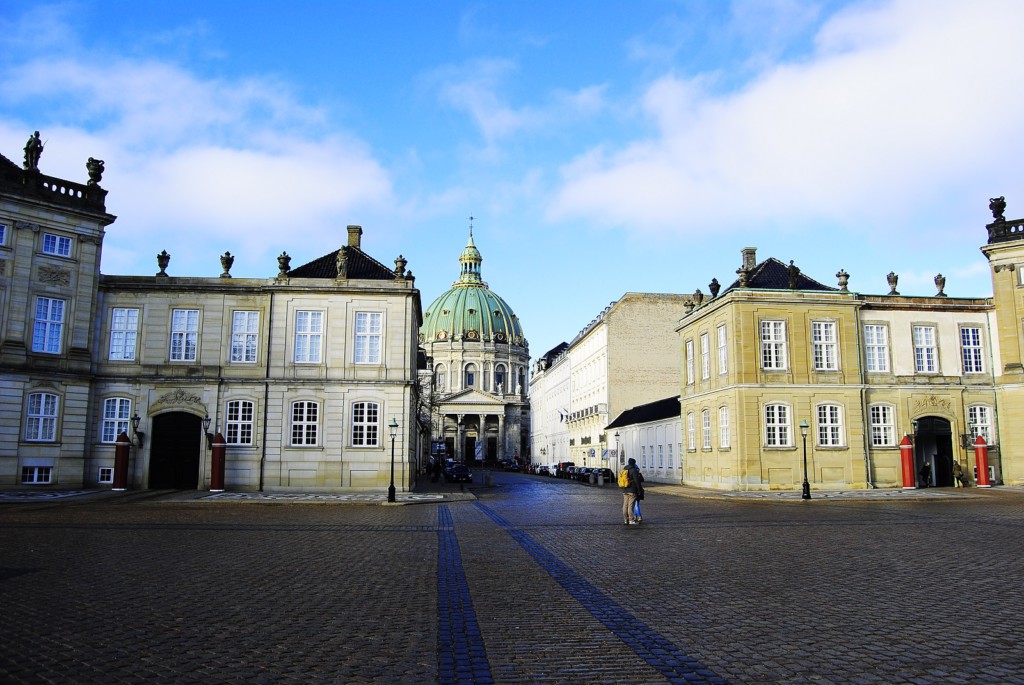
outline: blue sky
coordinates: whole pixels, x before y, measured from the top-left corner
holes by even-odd
[[[295,267],[343,245],[347,223],[364,226],[363,249],[387,265],[403,253],[427,305],[454,282],[472,214],[486,281],[518,312],[535,357],[576,333],[624,292],[706,292],[713,276],[726,285],[734,279],[743,246],[757,247],[759,260],[773,255],[828,285],[845,268],[853,291],[883,293],[888,271],[899,273],[901,294],[932,296],[934,275],[944,273],[951,296],[989,296],[992,282],[978,247],[985,242],[988,197],[1006,195],[1008,219],[1024,216],[1024,137],[1019,133],[1024,91],[1019,38],[1024,28],[1024,4],[1016,0],[873,0],[861,2],[775,0],[485,1],[188,2],[109,0],[60,3],[4,3],[0,10],[0,152],[19,164],[27,135],[38,129],[47,144],[39,167],[48,174],[85,182],[87,157],[105,159],[109,211],[120,217],[106,234],[102,271],[111,274],[155,274],[157,252],[171,252],[171,275],[217,276],[222,252],[235,253],[234,276],[275,276],[277,255],[287,250]]]

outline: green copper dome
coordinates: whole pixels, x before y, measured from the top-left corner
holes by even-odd
[[[437,298],[427,309],[424,315],[424,323],[420,330],[421,343],[431,343],[452,340],[480,341],[525,346],[526,342],[518,318],[506,302],[487,287],[481,276],[482,257],[474,244],[471,229],[468,243],[459,257],[461,272],[457,281],[453,283],[452,288]]]

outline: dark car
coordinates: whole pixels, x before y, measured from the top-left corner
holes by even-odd
[[[549,467],[546,465],[538,465],[535,469],[536,475],[540,475],[549,476],[551,475]]]
[[[472,474],[469,469],[469,467],[461,463],[456,463],[449,468],[444,475],[447,482],[472,482]]]
[[[615,475],[610,468],[595,468],[593,471],[594,478],[603,477],[605,483],[614,482],[616,479]]]

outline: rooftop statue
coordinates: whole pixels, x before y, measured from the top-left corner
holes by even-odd
[[[25,155],[24,165],[25,170],[38,171],[38,164],[45,144],[41,141],[39,131],[35,131],[33,135],[29,137],[24,149]]]

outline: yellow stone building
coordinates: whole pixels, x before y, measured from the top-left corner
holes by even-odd
[[[737,280],[719,293],[715,282],[709,299],[698,292],[677,326],[682,356],[681,402],[683,483],[722,489],[755,490],[799,489],[806,476],[811,488],[896,487],[902,485],[899,443],[905,434],[913,437],[916,478],[921,485],[952,486],[955,462],[971,475],[975,454],[964,446],[980,433],[991,442],[989,460],[995,481],[1012,478],[1012,467],[1004,470],[1002,438],[996,409],[1006,413],[1005,401],[997,401],[993,372],[1000,369],[1000,348],[1013,335],[1009,332],[994,340],[998,307],[988,298],[952,298],[944,295],[942,275],[936,277],[937,295],[911,298],[897,293],[898,275],[889,273],[889,293],[870,296],[848,290],[849,274],[839,271],[837,287],[825,285],[774,258],[757,263],[755,248],[745,248]],[[1002,390],[1008,397],[1019,390],[1019,382]],[[1024,247],[1012,257],[1024,258]]]

